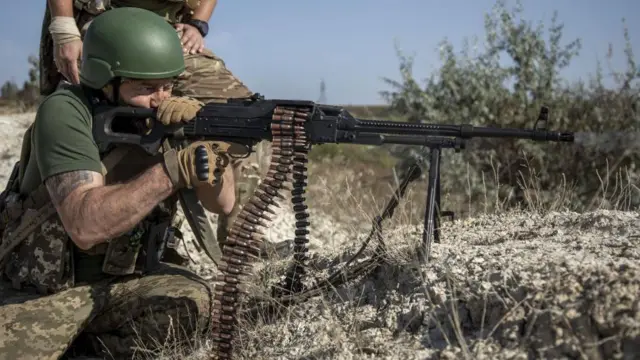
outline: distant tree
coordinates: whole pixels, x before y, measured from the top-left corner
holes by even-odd
[[[0,96],[2,99],[9,100],[17,100],[18,98],[19,92],[20,90],[16,83],[12,81],[6,81],[2,86],[0,89]]]
[[[19,95],[21,101],[27,105],[33,105],[37,104],[40,96],[39,91],[40,75],[39,70],[39,61],[38,57],[32,55],[28,57],[28,62],[30,66],[28,73],[28,80],[25,81]]]
[[[27,59],[29,66],[28,75],[27,79],[20,88],[14,81],[6,81],[0,89],[0,97],[4,100],[8,100],[12,102],[16,102],[21,104],[21,106],[31,107],[38,104],[40,97],[39,85],[40,81],[39,62],[39,57],[31,55]]]
[[[524,18],[524,9],[520,0],[509,6],[506,0],[497,0],[493,8],[484,16],[485,36],[466,39],[459,51],[446,39],[440,43],[441,66],[424,81],[419,81],[412,75],[413,57],[404,55],[398,47],[400,80],[384,79],[392,90],[380,92],[392,109],[409,122],[445,123],[450,124],[470,123],[477,126],[493,126],[517,128],[531,127],[542,105],[549,106],[552,128],[590,133],[636,131],[640,126],[640,75],[629,32],[623,18],[625,68],[611,71],[615,85],[610,89],[605,88],[603,72],[599,61],[596,74],[588,81],[569,82],[561,77],[561,73],[579,53],[582,39],[566,39],[563,25],[555,11],[549,24],[533,22]],[[577,210],[640,206],[640,192],[638,188],[640,154],[623,146],[611,148],[566,146],[562,144],[540,144],[536,142],[503,140],[499,146],[447,155],[442,160],[442,192],[456,196],[466,189],[465,202],[483,204],[482,210],[527,206],[534,208],[569,208]],[[395,145],[392,150],[401,160],[399,168],[402,172],[415,161],[428,166],[429,150]],[[610,60],[614,50],[610,47],[606,57]]]
[[[36,56],[31,55],[28,59],[28,62],[30,66],[29,73],[28,72],[29,78],[29,82],[35,86],[39,86],[40,80],[39,62],[39,58]]]

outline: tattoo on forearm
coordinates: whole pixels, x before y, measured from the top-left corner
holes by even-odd
[[[72,191],[81,186],[91,183],[93,180],[93,175],[91,171],[80,170],[82,171],[73,171],[53,176],[45,181],[52,200],[55,205],[59,205]]]

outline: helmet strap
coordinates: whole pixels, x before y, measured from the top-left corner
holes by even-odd
[[[121,104],[120,93],[120,89],[121,81],[122,81],[121,77],[116,77],[111,80],[112,88],[112,98],[115,104]]]
[[[107,99],[110,103],[120,105],[126,106],[127,105],[120,97],[120,89],[122,82],[122,77],[113,77],[105,87],[103,91],[109,92],[110,90],[111,94],[110,99]]]
[[[108,103],[121,105],[123,103],[120,98],[120,94],[121,78],[119,77],[114,77],[99,91],[101,94],[103,99]]]

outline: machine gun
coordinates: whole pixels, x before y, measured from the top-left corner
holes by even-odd
[[[538,126],[538,121],[548,121],[548,109],[543,107],[540,116],[533,129],[478,127],[466,124],[461,125],[419,124],[390,121],[363,120],[355,118],[342,107],[316,104],[310,101],[284,100],[265,100],[258,95],[248,99],[231,99],[226,103],[211,103],[204,106],[193,120],[187,123],[165,126],[158,124],[150,124],[143,134],[139,134],[118,130],[119,120],[154,118],[155,109],[124,107],[103,107],[96,111],[93,136],[103,152],[111,145],[119,143],[137,144],[151,154],[156,153],[165,138],[196,140],[212,140],[230,142],[252,146],[263,140],[272,141],[275,135],[284,133],[286,129],[274,126],[274,111],[279,108],[305,108],[309,118],[294,124],[296,134],[303,134],[309,146],[330,143],[344,143],[368,145],[397,144],[427,146],[432,137],[449,137],[461,139],[469,139],[477,137],[494,138],[518,138],[539,141],[574,142],[573,132],[560,132],[548,131],[545,125]],[[125,123],[119,122],[122,127],[128,127]]]
[[[156,110],[126,107],[106,107],[95,110],[93,134],[100,151],[106,151],[116,144],[127,143],[139,146],[150,154],[156,154],[164,141],[189,141],[206,140],[230,142],[243,145],[250,151],[260,141],[271,141],[273,152],[269,171],[230,229],[230,234],[222,247],[223,261],[219,268],[223,273],[218,280],[223,283],[215,287],[216,299],[220,302],[215,309],[214,331],[218,346],[218,354],[225,357],[231,354],[233,333],[242,276],[250,273],[252,264],[260,250],[262,238],[260,229],[271,220],[267,214],[287,182],[292,184],[291,193],[296,222],[294,245],[294,264],[282,285],[287,294],[303,292],[302,280],[307,254],[309,215],[305,201],[308,153],[312,146],[330,143],[372,145],[397,144],[427,147],[431,150],[429,176],[422,247],[420,252],[422,261],[428,261],[432,236],[439,242],[438,223],[441,150],[447,148],[462,149],[469,138],[515,138],[557,142],[574,142],[573,132],[547,131],[548,109],[543,107],[533,129],[478,127],[470,125],[422,124],[357,119],[342,107],[317,104],[310,101],[286,100],[266,100],[258,94],[250,98],[230,100],[226,103],[210,103],[204,106],[190,122],[167,126],[153,120]],[[416,180],[416,171],[410,171],[383,216],[390,216],[409,182]],[[382,216],[373,224],[379,228]]]
[[[428,257],[431,235],[439,242],[436,212],[440,204],[440,155],[443,148],[464,149],[467,140],[475,137],[494,138],[518,138],[539,141],[574,142],[573,132],[555,132],[547,130],[548,108],[543,107],[533,129],[478,127],[467,125],[418,124],[387,121],[363,120],[355,118],[342,107],[316,104],[309,101],[283,100],[264,100],[259,94],[249,99],[232,99],[227,103],[205,105],[193,120],[184,124],[164,126],[156,122],[131,122],[131,119],[145,120],[155,116],[155,110],[129,107],[109,107],[98,110],[94,122],[93,136],[101,151],[106,151],[115,144],[124,143],[138,145],[150,154],[156,153],[165,139],[184,140],[210,140],[230,142],[245,145],[250,152],[253,146],[263,140],[270,141],[287,131],[301,139],[298,145],[307,151],[314,145],[330,143],[345,143],[367,145],[399,144],[428,147],[430,152],[429,187],[427,193],[427,208],[425,212],[425,228],[423,243]],[[274,123],[274,113],[277,108],[307,109],[307,119],[288,126]],[[135,131],[121,130],[133,127]]]

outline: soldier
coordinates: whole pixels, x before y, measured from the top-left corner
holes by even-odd
[[[47,0],[48,5],[43,22],[40,55],[41,91],[43,95],[48,95],[65,78],[76,85],[79,81],[77,62],[80,58],[82,46],[82,35],[93,17],[112,8],[125,7],[135,7],[149,10],[165,18],[179,33],[183,47],[186,70],[176,79],[173,90],[175,95],[188,96],[204,102],[223,102],[228,98],[249,97],[253,93],[229,71],[223,60],[204,46],[204,39],[209,31],[208,22],[217,4],[217,0]],[[236,203],[231,215],[219,215],[217,237],[220,244],[224,241],[234,220],[257,186],[260,178],[268,169],[259,167],[267,164],[264,160],[269,154],[269,142],[261,142],[247,158],[240,160],[233,160],[233,166],[236,177]],[[124,38],[137,35],[131,32]],[[205,234],[212,230],[201,231]]]
[[[138,346],[149,349],[166,341],[191,340],[209,326],[213,300],[210,286],[201,278],[182,267],[165,262],[160,249],[170,240],[171,224],[177,208],[176,193],[191,188],[207,211],[229,215],[235,202],[233,171],[227,166],[233,146],[225,143],[195,142],[180,150],[168,147],[153,156],[134,146],[120,145],[101,154],[92,136],[92,113],[96,106],[121,104],[158,109],[158,120],[165,124],[189,121],[203,104],[192,98],[171,96],[174,78],[184,72],[185,66],[180,40],[175,31],[162,17],[143,9],[121,7],[97,16],[86,31],[79,85],[64,85],[43,100],[33,123],[24,136],[21,157],[4,193],[0,216],[0,359],[57,359],[63,356],[97,356],[120,359],[131,358]],[[209,181],[198,181],[195,172],[195,150],[198,145],[206,150],[209,163]]]

